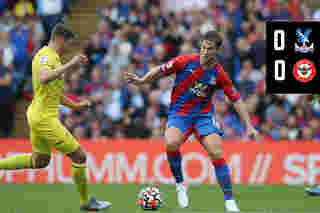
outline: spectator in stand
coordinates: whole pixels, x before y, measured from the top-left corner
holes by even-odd
[[[291,12],[290,14],[289,4],[287,0],[277,0],[276,3],[275,7],[272,8],[270,16],[268,17],[270,21],[271,20],[290,20],[292,17]]]
[[[31,64],[32,42],[32,37],[31,30],[27,23],[29,18],[27,15],[26,17],[24,13],[17,13],[16,16],[16,26],[11,30],[10,35],[11,36],[10,41],[14,49],[14,76],[15,81],[18,82],[19,87],[24,80],[26,76],[26,75],[31,73],[30,68]]]
[[[165,61],[167,61],[171,58],[176,56],[179,54],[180,48],[183,43],[183,38],[181,34],[179,33],[175,23],[169,23],[168,27],[163,33],[163,44],[166,51],[166,56]]]
[[[91,122],[90,123],[90,139],[94,140],[98,140],[103,138],[102,134],[101,125],[100,121],[99,120],[95,120]]]
[[[9,69],[13,69],[14,53],[15,55],[14,50],[10,41],[10,33],[6,31],[0,31],[0,53],[2,61],[0,61],[1,65],[2,64]]]
[[[165,62],[166,53],[164,48],[162,44],[156,44],[154,47],[154,51],[155,53],[151,60],[153,64],[159,65]],[[188,52],[191,53],[191,52],[192,51]]]
[[[124,128],[120,126],[116,126],[114,129],[113,134],[113,138],[116,139],[125,139],[126,137],[125,129]]]
[[[98,44],[103,48],[108,49],[110,45],[110,39],[111,41],[113,37],[113,33],[111,28],[108,22],[104,20],[98,22],[97,28],[97,32],[93,35],[96,35],[100,43]]]
[[[251,45],[250,46],[249,53],[248,53],[250,58],[252,58],[254,66],[256,69],[260,69],[260,67],[264,64],[266,64],[266,57],[265,53],[266,48],[265,33],[265,26],[263,22],[259,22],[256,26],[255,34],[255,38]]]
[[[260,9],[259,11],[258,5],[258,1],[254,0],[245,0],[241,1],[241,8],[243,9],[244,13],[244,23],[242,24],[249,23],[250,28],[254,27],[254,23],[255,25],[258,21],[262,21],[265,19],[263,14]]]
[[[43,27],[39,19],[39,17],[34,16],[29,20],[28,25],[29,25],[32,36],[32,42],[29,52],[33,55],[41,48],[41,44],[42,44],[45,38],[45,32]]]
[[[116,35],[111,42],[111,45],[108,54],[105,55],[102,62],[103,64],[108,66],[110,71],[111,72],[107,74],[114,75],[112,76],[116,77],[120,78],[121,74],[121,68],[127,68],[129,65],[130,61],[129,57],[131,53],[132,49],[132,47],[130,43],[126,41],[125,34],[126,33],[122,31],[118,31],[117,33],[116,31]]]
[[[115,123],[119,123],[124,117],[124,111],[127,106],[126,101],[124,98],[123,92],[124,88],[122,88],[122,84],[121,79],[116,78],[112,78],[110,84],[111,88],[109,94],[109,95],[104,97],[104,106],[105,110],[104,111],[106,116],[110,118]]]
[[[241,138],[234,130],[233,128],[227,127],[228,128],[224,129],[225,133],[224,137],[227,139],[232,140],[240,140]]]
[[[101,101],[103,98],[105,89],[109,87],[105,80],[104,80],[100,66],[96,65],[91,73],[91,78],[89,82],[84,86],[84,91],[94,102],[99,101]]]
[[[30,1],[26,0],[19,0],[15,5],[14,12],[15,16],[22,17],[26,16],[27,15],[34,15],[35,11],[35,10],[32,3]]]
[[[250,79],[251,70],[244,66],[243,70],[240,72],[237,85],[238,85],[238,89],[242,97],[246,98],[254,93],[257,85],[256,86],[256,82]]]
[[[163,78],[159,80],[159,90],[161,93],[159,99],[160,104],[165,105],[163,106],[169,107],[169,105],[171,101],[171,93],[173,85],[173,80],[168,77],[167,78]]]
[[[65,16],[69,13],[70,6],[68,5],[70,4],[69,0],[37,0],[37,12],[40,17],[44,30],[46,34],[45,38],[43,42],[42,46],[47,44],[50,38],[51,32],[54,26],[58,23],[64,21]]]
[[[160,117],[157,116],[161,106],[159,102],[161,91],[159,90],[153,90],[149,95],[149,106],[146,113],[146,126],[151,130],[158,128],[161,128]]]
[[[233,32],[235,32],[235,36],[234,39],[236,39],[240,37],[242,32],[241,29],[241,25],[243,21],[243,13],[240,7],[239,7],[240,5],[235,1],[227,1],[226,4],[226,8],[224,12],[224,15],[232,20],[233,26]]]
[[[232,128],[234,132],[238,135],[243,135],[244,131],[244,126],[238,121],[240,121],[235,114],[232,113],[229,109],[230,109],[230,105],[225,101],[224,100],[224,96],[221,96],[219,93],[215,99],[216,106],[215,104],[216,117],[213,119],[218,122],[222,129]]]
[[[301,138],[302,140],[306,140],[309,141],[314,139],[314,134],[311,128],[307,126],[305,127],[303,127],[301,133]]]
[[[87,138],[86,130],[83,126],[79,125],[80,126],[75,127],[73,131],[73,133],[74,137],[75,137],[79,140],[85,138]]]
[[[320,137],[320,120],[314,117],[309,121],[309,127],[311,128],[313,135],[315,139],[319,139]]]
[[[30,32],[30,37],[28,47],[28,52],[30,56],[35,55],[36,51],[40,49],[42,41],[43,41],[45,37],[45,33],[42,25],[38,16],[36,16],[33,6],[33,5],[30,1],[24,0],[20,0],[17,4],[14,9],[16,17],[20,17],[24,18],[24,23],[25,27],[29,28]]]
[[[129,115],[133,117],[134,120],[137,116],[144,116],[144,114],[146,111],[147,104],[145,103],[147,102],[145,97],[144,96],[142,89],[134,86],[128,86],[128,97],[129,107],[128,111]]]
[[[84,67],[80,67],[80,71],[72,73],[72,74],[68,80],[70,81],[68,82],[70,86],[70,92],[74,94],[79,96],[84,95],[85,95],[85,93],[84,89],[86,84],[87,84],[87,80],[86,80],[80,77],[84,74],[82,74],[84,69],[85,69]]]
[[[282,126],[281,128],[280,126],[279,135],[280,135],[279,138],[281,140],[288,140],[289,138],[289,131],[288,127],[284,126]]]
[[[289,129],[288,130],[288,138],[291,140],[295,140],[297,139],[299,134],[299,130],[296,117],[293,115],[289,115],[288,119],[287,120],[287,125]]]
[[[275,124],[279,126],[284,125],[287,120],[288,116],[288,112],[285,111],[285,109],[284,105],[285,105],[284,101],[280,100],[277,100],[277,102],[271,105],[266,111],[266,117],[272,120]]]
[[[242,66],[242,70],[239,72],[246,72],[248,75],[248,79],[256,84],[258,82],[264,78],[263,74],[264,73],[256,69],[254,69],[252,62],[249,58],[248,60],[243,61]],[[240,79],[241,73],[239,77],[237,80],[239,81]]]
[[[149,63],[150,63],[151,59],[154,55],[154,50],[153,41],[150,35],[146,32],[140,35],[140,37],[139,42],[133,53],[134,57],[134,60],[138,61],[142,69],[140,75],[144,75],[147,72]]]
[[[10,32],[14,27],[16,25],[14,16],[13,15],[11,11],[9,10],[5,10],[2,15],[0,21],[0,31],[5,31]]]
[[[195,47],[194,49],[193,45],[191,41],[186,41],[182,44],[181,49],[181,54],[186,54],[191,53],[196,51],[194,51]],[[164,49],[163,46],[162,49]]]
[[[2,16],[6,9],[7,0],[0,0],[0,16]]]
[[[319,21],[320,19],[320,8],[318,8],[313,12],[312,17],[312,19],[316,21]]]
[[[13,90],[11,86],[12,82],[12,75],[9,69],[1,63],[0,64],[0,100],[1,112],[0,133],[0,137],[9,137],[13,126],[13,120],[14,116],[13,109],[13,105],[15,102],[15,96]],[[2,61],[3,54],[0,51],[0,61]]]
[[[91,70],[96,66],[94,65],[102,65],[102,61],[104,56],[107,51],[106,47],[104,45],[102,38],[100,38],[99,34],[95,33],[97,34],[92,35],[92,36],[86,48],[85,49],[85,54],[88,56],[89,62],[87,66],[88,74],[89,74]],[[91,76],[87,75],[89,76],[85,76],[85,78],[89,78]]]
[[[154,25],[157,33],[161,34],[165,31],[167,30],[168,26],[168,22],[167,18],[165,18],[161,12],[160,7],[157,5],[152,5],[150,10],[151,16],[150,23]]]

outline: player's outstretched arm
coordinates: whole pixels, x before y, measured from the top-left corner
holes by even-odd
[[[83,100],[79,102],[75,102],[70,99],[64,95],[62,95],[61,98],[61,104],[68,107],[72,108],[74,110],[79,110],[90,107],[91,106],[91,102],[88,100]]]
[[[153,67],[146,75],[141,78],[139,78],[136,74],[132,73],[127,73],[126,72],[125,77],[128,83],[132,83],[136,85],[147,84],[145,83],[150,83],[161,78],[162,77],[168,76],[174,73],[176,73],[182,70],[183,70],[184,65],[187,58],[183,55],[179,55],[166,63],[159,66]]]
[[[161,66],[155,66],[157,67],[153,67],[146,75],[142,77],[138,77],[135,73],[128,73],[130,72],[125,73],[125,78],[128,83],[132,83],[136,85],[140,85],[148,83],[152,83],[154,81],[160,79],[162,75]]]
[[[246,124],[247,128],[248,136],[252,137],[255,139],[259,139],[259,134],[257,130],[252,125],[250,117],[245,105],[241,99],[240,95],[233,85],[232,81],[231,80],[227,74],[219,64],[217,67],[218,71],[219,69],[219,74],[216,80],[216,81],[224,91],[224,92],[233,103],[236,111],[243,122]]]
[[[245,105],[241,99],[239,99],[234,103],[234,107],[242,121],[246,124],[247,128],[248,134],[249,137],[253,137],[254,139],[258,139],[259,135],[258,131],[254,128],[251,122],[251,120],[248,112]]]
[[[74,56],[69,62],[62,66],[54,70],[49,70],[51,69],[47,66],[45,66],[40,70],[39,75],[39,80],[41,84],[46,84],[61,77],[62,75],[63,74],[67,72],[72,72],[76,70],[77,69],[74,69],[76,65],[84,64],[88,62],[88,60],[86,56],[82,55],[77,55],[79,56]]]

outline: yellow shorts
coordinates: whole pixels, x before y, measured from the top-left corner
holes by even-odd
[[[80,146],[78,142],[66,128],[62,124],[57,118],[47,118],[49,119],[44,119],[39,122],[30,122],[30,118],[28,120],[31,132],[30,133],[30,139],[32,144],[32,148],[33,152],[43,153],[50,154],[53,148],[65,154],[71,153],[77,150]]]

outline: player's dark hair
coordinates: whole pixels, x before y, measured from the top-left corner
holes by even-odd
[[[207,32],[202,36],[202,41],[205,40],[211,41],[215,42],[217,48],[221,48],[223,44],[223,39],[221,35],[216,31],[215,30],[211,30]]]
[[[61,23],[57,23],[59,24],[56,24],[51,33],[51,39],[54,40],[57,36],[61,36],[65,38],[67,40],[75,39],[76,37],[76,35],[67,27],[63,24]]]

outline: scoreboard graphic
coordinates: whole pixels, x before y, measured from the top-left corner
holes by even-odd
[[[266,30],[267,34],[267,70],[266,74],[267,92],[275,94],[278,93],[299,93],[303,94],[310,93],[320,93],[320,39],[319,35],[320,29],[320,22],[299,22],[277,21],[270,22],[267,22],[267,26]]]

